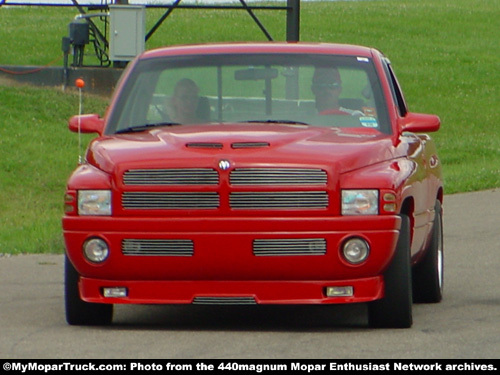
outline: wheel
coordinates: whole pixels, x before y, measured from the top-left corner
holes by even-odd
[[[410,257],[410,244],[411,238],[409,217],[405,215],[401,215],[401,227],[398,241],[393,260],[384,274],[385,294],[382,299],[369,303],[368,308],[369,325],[372,327],[383,328],[409,328],[412,324],[412,283]]]
[[[435,208],[435,216],[431,241],[426,253],[419,263],[413,268],[413,301],[416,303],[437,303],[442,300],[443,292],[444,259],[442,210],[441,203],[437,200]]]
[[[66,320],[69,325],[109,325],[112,321],[113,309],[113,305],[111,304],[89,303],[81,300],[78,287],[79,275],[67,256],[65,256],[65,265],[64,269],[65,283],[65,302]]]

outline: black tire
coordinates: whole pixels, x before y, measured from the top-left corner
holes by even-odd
[[[441,203],[437,200],[435,208],[435,217],[433,226],[432,237],[426,253],[419,263],[413,269],[413,301],[416,303],[437,303],[442,300],[443,292],[444,259],[443,242],[443,234],[442,211]]]
[[[65,304],[66,320],[69,325],[108,325],[112,323],[113,309],[113,305],[111,304],[90,303],[83,301],[80,297],[78,286],[79,279],[79,275],[69,259],[65,255],[65,266],[64,270],[65,282]]]
[[[412,316],[412,288],[410,244],[411,238],[409,217],[405,215],[401,215],[401,228],[397,245],[393,260],[384,274],[385,294],[382,299],[369,303],[368,308],[369,326],[376,328],[407,328],[411,327],[413,321]]]

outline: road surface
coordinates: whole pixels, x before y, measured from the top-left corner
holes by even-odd
[[[480,192],[445,196],[444,210],[445,250],[445,296],[441,304],[414,305],[414,326],[410,329],[368,329],[365,305],[280,307],[258,306],[253,307],[169,306],[117,306],[113,325],[108,327],[72,327],[65,323],[63,303],[63,255],[0,256],[0,359],[42,358],[52,359],[90,358],[237,359],[287,359],[306,358],[337,359],[383,358],[391,359],[420,358],[435,359],[442,358],[465,359],[498,358],[500,353],[500,227],[498,219],[500,210],[500,189]]]

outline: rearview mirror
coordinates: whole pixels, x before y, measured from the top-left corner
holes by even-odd
[[[399,120],[399,126],[402,132],[406,131],[409,132],[421,133],[434,132],[438,131],[440,127],[440,118],[435,115],[415,113],[407,113],[405,117]]]
[[[97,114],[87,114],[85,115],[77,115],[70,118],[69,123],[69,130],[73,132],[90,133],[97,133],[102,136],[104,128],[104,119]]]
[[[272,68],[250,68],[248,69],[244,69],[235,71],[235,80],[261,80],[274,79],[278,77],[278,69]]]

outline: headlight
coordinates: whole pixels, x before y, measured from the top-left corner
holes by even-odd
[[[82,190],[78,192],[78,215],[97,216],[102,216],[111,215],[111,191],[107,190]]]
[[[342,215],[377,215],[379,212],[378,201],[379,203],[379,195],[378,190],[342,190],[341,203],[341,209]]]

